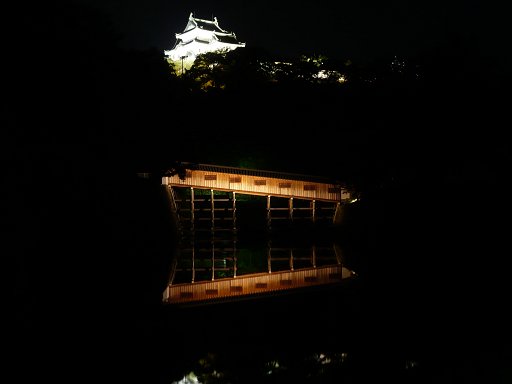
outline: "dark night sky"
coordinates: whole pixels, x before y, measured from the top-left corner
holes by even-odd
[[[386,2],[372,0],[363,2],[323,0],[309,1],[260,1],[245,2],[228,0],[179,2],[166,0],[139,1],[133,0],[77,0],[83,3],[99,7],[110,14],[119,31],[125,36],[123,43],[126,47],[141,49],[155,47],[159,50],[170,49],[174,43],[174,34],[183,30],[190,12],[194,12],[196,17],[208,19],[216,15],[221,27],[237,34],[238,38],[249,46],[263,47],[273,53],[288,55],[304,53],[321,53],[333,58],[349,58],[357,60],[369,60],[389,55],[408,56],[427,54],[433,49],[453,44],[454,41],[464,41],[476,52],[493,57],[505,55],[503,48],[506,44],[506,27],[505,12],[485,1],[431,1],[413,2],[402,0]]]

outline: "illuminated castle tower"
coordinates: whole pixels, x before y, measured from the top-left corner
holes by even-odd
[[[164,53],[167,60],[176,64],[177,70],[182,71],[190,68],[199,54],[220,50],[233,50],[240,47],[245,47],[245,43],[238,42],[234,33],[225,30],[219,27],[216,16],[213,21],[195,18],[192,13],[190,13],[188,22],[183,33],[176,33],[176,42],[174,46],[171,50],[165,50]]]

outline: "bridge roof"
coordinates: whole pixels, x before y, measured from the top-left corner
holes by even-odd
[[[329,178],[318,176],[300,174],[265,170],[258,170],[246,168],[215,165],[210,164],[192,163],[183,162],[178,165],[188,170],[197,170],[215,173],[221,173],[236,174],[267,178],[274,178],[292,180],[308,181],[312,182],[338,185],[342,185],[343,183]]]

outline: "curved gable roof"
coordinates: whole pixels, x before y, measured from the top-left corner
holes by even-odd
[[[197,25],[197,27],[210,31],[217,32],[225,33],[227,31],[225,31],[218,26],[219,25],[212,21],[203,20],[199,19],[195,19],[195,21]]]

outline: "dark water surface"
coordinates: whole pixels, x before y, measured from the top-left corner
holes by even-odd
[[[164,324],[173,324],[172,331],[162,332],[181,347],[168,350],[169,361],[178,360],[181,371],[168,367],[177,380],[192,371],[201,380],[215,382],[368,382],[373,381],[424,382],[484,382],[503,383],[511,380],[510,331],[508,309],[508,274],[503,258],[507,252],[503,242],[507,232],[498,219],[504,207],[498,195],[491,201],[477,203],[464,186],[452,186],[442,192],[442,198],[433,198],[428,191],[409,188],[387,191],[351,206],[339,238],[349,267],[359,273],[356,279],[338,287],[303,291],[276,297],[199,307],[164,309]]]
[[[167,282],[178,241],[170,235],[175,230],[160,186],[133,179],[130,189],[112,188],[113,196],[104,197],[109,208],[87,205],[74,209],[73,214],[63,208],[62,199],[76,202],[64,194],[58,197],[57,220],[47,221],[37,227],[25,227],[32,240],[28,243],[18,239],[18,278],[12,333],[15,337],[11,356],[33,368],[17,371],[18,382],[29,382],[40,377],[50,377],[62,382],[98,381],[151,383],[171,383],[194,371],[201,382],[237,383],[282,382],[364,382],[379,380],[406,382],[477,382],[504,383],[510,381],[510,362],[508,270],[504,268],[507,249],[503,247],[507,232],[499,220],[501,199],[483,203],[458,193],[465,188],[453,188],[433,201],[427,193],[404,189],[373,194],[351,206],[341,231],[337,235],[346,265],[357,273],[357,278],[333,288],[321,287],[276,296],[201,306],[170,306],[162,304],[162,293]],[[303,247],[303,234],[294,238]],[[44,196],[57,202],[56,196]]]

